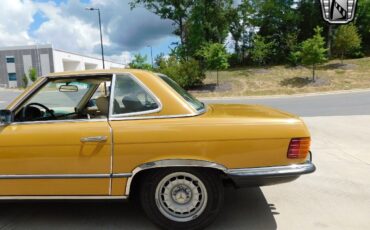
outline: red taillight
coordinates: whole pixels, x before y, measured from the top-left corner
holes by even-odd
[[[290,142],[288,151],[287,156],[290,159],[295,159],[306,158],[308,153],[309,153],[310,147],[310,138],[292,138]]]

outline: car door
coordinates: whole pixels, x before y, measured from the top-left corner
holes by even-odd
[[[18,121],[0,127],[0,196],[54,195],[58,196],[79,195],[110,195],[112,143],[111,129],[105,116],[98,118],[85,118],[56,120]],[[48,95],[58,101],[57,92]],[[65,109],[63,106],[57,109]]]

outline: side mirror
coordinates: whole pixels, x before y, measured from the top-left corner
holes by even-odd
[[[12,112],[9,110],[3,109],[5,110],[0,110],[0,125],[8,124],[11,123],[12,119]]]

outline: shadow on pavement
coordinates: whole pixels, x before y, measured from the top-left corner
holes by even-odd
[[[0,229],[7,229],[79,229],[157,229],[146,218],[143,212],[136,206],[134,202],[118,201],[41,201],[37,202],[33,201],[5,201],[0,202]],[[225,204],[224,208],[217,220],[209,229],[263,229],[265,230],[276,229],[276,223],[273,215],[275,211],[273,205],[268,204],[262,192],[259,188],[255,188],[235,190],[231,188],[226,189]]]
[[[274,205],[267,202],[261,189],[257,187],[258,188],[251,188],[239,189],[227,188],[225,191],[225,204],[223,209],[220,214],[218,220],[208,229],[215,229],[219,230],[224,229],[246,229],[250,230],[257,229],[270,230],[277,229],[277,225],[274,216],[279,214]]]

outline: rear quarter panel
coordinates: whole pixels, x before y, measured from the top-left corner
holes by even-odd
[[[192,159],[210,161],[223,165],[228,168],[240,168],[285,165],[304,162],[302,159],[287,159],[286,154],[291,137],[309,137],[310,135],[304,123],[299,118],[271,119],[246,118],[230,119],[202,115],[194,117],[161,119],[133,120],[111,121],[114,134],[114,173],[129,172],[143,163],[166,159]]]

